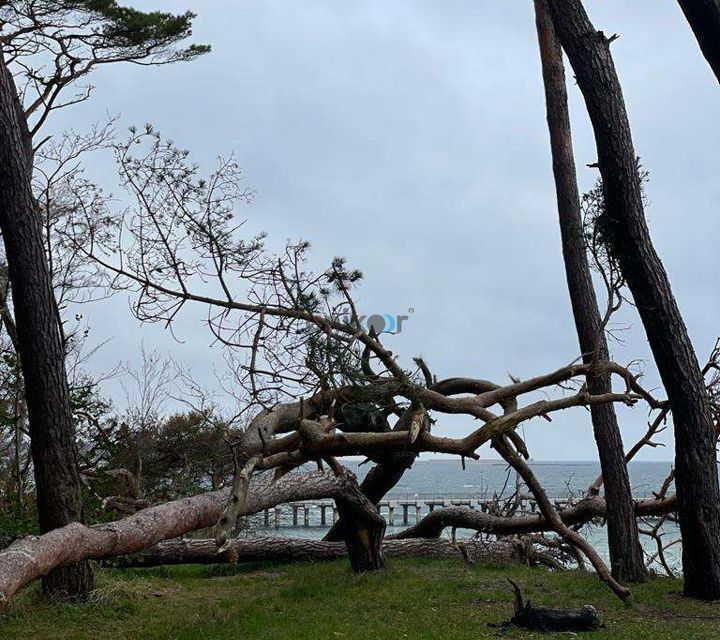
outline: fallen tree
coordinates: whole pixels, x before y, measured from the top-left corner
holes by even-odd
[[[215,525],[227,507],[230,490],[221,490],[173,501],[142,510],[124,519],[100,525],[88,526],[75,522],[39,536],[29,536],[16,541],[0,553],[0,606],[5,605],[16,592],[33,580],[47,574],[55,568],[70,565],[89,559],[100,559],[139,552],[160,542]],[[253,477],[245,504],[238,516],[250,515],[286,502],[309,499],[345,499],[346,503],[356,505],[369,504],[360,491],[355,476],[348,471],[340,475],[324,472],[289,475],[275,482],[268,477]],[[348,547],[351,558],[356,549],[354,545]]]
[[[558,515],[556,507],[547,496],[543,487],[530,467],[512,445],[509,439],[504,436],[499,436],[493,440],[493,446],[514,469],[531,491],[537,501],[538,507],[554,531],[564,540],[585,556],[592,565],[600,579],[620,598],[624,601],[630,597],[631,592],[615,578],[603,560],[589,541],[576,530],[567,526]]]
[[[348,551],[343,543],[308,539],[274,537],[234,538],[226,551],[219,551],[213,539],[191,539],[167,541],[154,546],[140,553],[111,559],[104,562],[106,566],[118,568],[151,567],[165,565],[194,564],[218,564],[236,562],[269,561],[282,562],[330,560],[345,557]],[[386,539],[382,546],[383,553],[389,558],[425,557],[430,558],[460,558],[472,563],[527,563],[536,556],[531,547],[518,539],[491,541],[466,540],[453,542],[445,539]]]
[[[279,255],[267,253],[260,239],[242,238],[234,214],[242,177],[235,162],[222,163],[208,181],[199,177],[197,167],[186,162],[186,155],[149,128],[145,131],[132,131],[128,141],[114,145],[120,176],[133,202],[121,217],[126,233],[67,240],[70,244],[107,274],[113,288],[133,292],[133,311],[141,321],[172,323],[184,306],[203,305],[208,311],[207,324],[215,339],[227,349],[237,394],[262,409],[232,445],[238,471],[228,507],[217,524],[216,544],[223,549],[254,471],[273,469],[278,477],[306,463],[323,464],[342,456],[363,455],[376,465],[364,484],[368,501],[377,502],[398,480],[421,451],[450,454],[478,460],[481,446],[506,439],[521,457],[530,456],[516,429],[536,417],[551,420],[552,413],[576,407],[598,407],[620,402],[631,406],[642,400],[655,412],[667,405],[642,388],[638,374],[605,359],[571,364],[545,374],[504,385],[473,377],[451,377],[438,380],[423,359],[414,359],[416,367],[408,370],[384,343],[383,329],[359,314],[351,290],[362,275],[338,258],[321,274],[306,270],[307,243],[288,244]],[[365,544],[363,531],[379,532],[383,525],[369,520],[358,529],[337,504],[341,522],[328,536],[334,539],[341,530],[346,543],[377,550],[355,568],[370,569],[380,565],[380,535]],[[445,414],[463,415],[473,420],[473,429],[462,437],[448,437],[430,426]],[[554,528],[592,560],[601,575],[610,573],[590,546],[556,520]],[[618,378],[625,388],[601,392],[585,384],[586,380]],[[555,510],[543,502],[537,482],[527,484],[549,518]],[[623,587],[614,583],[615,592],[627,596]]]
[[[509,518],[481,512],[468,507],[452,506],[434,510],[416,524],[398,533],[388,536],[388,539],[438,538],[446,528],[453,528],[473,530],[483,533],[503,536],[552,531],[554,527],[542,513]],[[558,510],[558,515],[564,524],[570,527],[575,527],[588,523],[596,518],[606,518],[608,508],[605,498],[593,494],[581,500],[575,505],[569,508]],[[673,511],[677,508],[676,496],[672,495],[665,498],[639,501],[635,503],[635,517],[662,516]]]

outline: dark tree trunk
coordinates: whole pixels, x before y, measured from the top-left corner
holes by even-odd
[[[358,573],[379,570],[384,568],[385,564],[382,548],[382,544],[387,524],[377,511],[374,504],[368,500],[359,488],[357,492],[343,497],[336,498],[336,504],[341,522],[339,528],[347,550],[352,570]]]
[[[545,89],[548,124],[550,135],[565,271],[580,348],[584,363],[608,359],[609,353],[590,270],[583,235],[583,227],[572,142],[570,119],[561,47],[555,33],[545,0],[535,0],[536,18]],[[625,582],[640,582],[645,580],[646,573],[636,520],[622,439],[614,407],[611,403],[591,406],[591,417],[603,475],[607,500],[612,507],[608,512],[607,527],[612,574],[617,580]],[[603,394],[612,392],[610,377],[607,373],[587,376],[588,391],[594,394]]]
[[[634,298],[672,408],[676,446],[675,456],[678,509],[683,545],[683,566],[686,595],[704,599],[720,599],[720,497],[715,447],[716,440],[702,373],[670,286],[668,277],[652,243],[644,215],[638,166],[622,91],[610,51],[611,41],[593,27],[580,0],[548,0],[556,31],[573,67],[580,88],[584,96],[595,134],[599,166],[603,180],[606,211],[602,220],[602,229],[612,253],[617,260]]]
[[[55,304],[44,248],[41,224],[31,186],[33,159],[32,144],[12,76],[0,56],[0,227],[3,236],[13,297],[20,360],[24,379],[36,488],[40,530],[46,532],[81,519],[80,485],[77,467],[77,455],[62,344]],[[44,593],[50,597],[81,597],[92,587],[92,571],[89,564],[83,563],[52,572],[43,580]]]
[[[720,82],[720,0],[677,0],[692,29],[703,53],[719,82]]]
[[[386,459],[376,465],[367,473],[360,486],[366,497],[376,506],[387,494],[400,481],[406,470],[410,468],[416,459],[418,454],[414,452],[390,452]],[[343,539],[341,530],[342,522],[341,519],[331,527],[323,539],[329,542],[339,541]]]

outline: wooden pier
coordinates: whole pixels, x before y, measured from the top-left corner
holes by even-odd
[[[419,522],[423,516],[439,508],[450,506],[464,506],[487,513],[496,502],[486,497],[463,496],[441,497],[435,495],[423,497],[390,497],[378,503],[378,510],[385,518],[389,526],[409,525]],[[262,520],[265,527],[278,529],[282,527],[316,527],[327,528],[338,519],[338,513],[333,500],[316,500],[290,503],[264,512]],[[537,507],[535,500],[528,496],[521,498],[517,511],[518,514],[529,514],[536,513]],[[550,498],[559,509],[567,506],[570,501],[567,497]]]

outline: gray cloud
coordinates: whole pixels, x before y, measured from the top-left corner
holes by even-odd
[[[406,361],[421,353],[439,375],[474,375],[506,381],[508,371],[524,378],[565,364],[578,355],[562,267],[531,2],[398,0],[361,2],[280,0],[197,1],[196,40],[213,44],[214,53],[192,64],[160,69],[121,67],[98,72],[94,100],[59,117],[54,126],[82,126],[107,111],[122,114],[123,124],[153,122],[208,167],[217,155],[235,151],[259,197],[245,212],[252,230],[268,230],[273,241],[302,237],[312,240],[317,265],[337,254],[346,256],[367,275],[359,295],[364,312],[414,313],[392,346]],[[712,245],[720,233],[719,142],[720,92],[675,2],[668,0],[597,0],[587,3],[598,28],[622,36],[613,46],[632,120],[637,149],[651,175],[649,221],[700,356],[705,357],[714,342],[720,308],[715,280],[720,261]],[[200,322],[202,313],[189,312],[178,329],[185,342],[177,344],[159,327],[133,328],[122,297],[87,310],[95,340],[113,337],[92,364],[98,371],[137,353],[140,340],[167,348],[208,382],[221,354],[207,349],[210,338]],[[534,455],[537,459],[587,459],[595,457],[588,415],[580,409],[547,424],[540,421],[525,428]],[[578,89],[571,87],[574,129],[581,184],[589,188],[597,174],[584,165],[595,160],[593,140]],[[633,325],[613,351],[619,361],[650,357],[638,320],[629,308],[621,320]],[[630,442],[644,428],[645,411],[623,412],[624,437]],[[142,1],[137,6],[177,10],[177,2]],[[111,167],[100,163],[93,171],[109,182]],[[446,425],[455,434],[471,425],[455,420]],[[669,458],[669,451],[652,450],[647,458]],[[652,367],[648,367],[648,383],[658,384]]]

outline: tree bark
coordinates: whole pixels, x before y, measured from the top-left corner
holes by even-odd
[[[339,516],[339,530],[347,548],[352,570],[357,573],[382,569],[385,565],[384,557],[382,551],[382,542],[385,534],[386,524],[374,505],[356,484],[357,490],[338,497],[335,500]]]
[[[593,27],[580,0],[548,0],[556,31],[573,67],[580,88],[584,96],[595,134],[599,166],[603,181],[605,204],[602,229],[612,254],[618,262],[635,301],[672,408],[676,444],[675,453],[677,497],[680,527],[683,540],[683,566],[686,595],[709,600],[720,598],[720,492],[716,462],[715,435],[703,378],[698,361],[671,289],[668,277],[652,243],[644,215],[638,165],[621,88],[610,51],[611,40]]]
[[[343,543],[294,538],[259,537],[232,540],[228,551],[219,553],[213,539],[175,540],[158,544],[140,553],[111,559],[104,562],[106,566],[119,568],[148,567],[185,564],[220,564],[230,562],[251,562],[262,561],[283,562],[331,560],[346,557],[348,551]],[[389,558],[405,558],[412,557],[468,559],[478,564],[505,563],[526,563],[528,558],[525,546],[520,540],[482,541],[459,541],[455,543],[442,539],[406,539],[402,540],[385,540],[382,545],[383,554]]]
[[[370,469],[360,485],[362,491],[374,505],[378,504],[390,490],[394,488],[408,469],[412,466],[418,455],[416,452],[389,452],[387,458]],[[342,540],[342,520],[338,520],[330,529],[323,539],[329,542],[334,542]]]
[[[30,536],[16,541],[0,553],[0,606],[5,605],[16,592],[31,581],[57,568],[71,565],[90,559],[99,559],[139,552],[162,541],[213,526],[224,511],[230,494],[230,488],[170,502],[145,509],[119,521],[88,527],[77,521],[39,536]],[[243,511],[238,516],[253,514],[286,502],[319,499],[351,499],[361,493],[354,475],[348,472],[338,477],[331,473],[316,472],[307,474],[289,474],[275,482],[266,477],[252,479]]]
[[[677,0],[685,16],[694,33],[702,52],[720,83],[720,0]]]
[[[609,359],[609,352],[586,252],[571,132],[571,126],[561,45],[557,38],[545,0],[535,0],[536,20],[546,99],[547,120],[549,129],[565,271],[580,349],[584,363]],[[633,500],[621,434],[613,404],[591,406],[591,416],[607,498],[612,507],[608,512],[607,528],[612,575],[621,582],[641,582],[647,579],[637,524],[634,515]],[[587,376],[588,391],[592,394],[603,394],[613,392],[609,373],[594,373]]]
[[[389,451],[377,460],[377,464],[369,471],[361,484],[362,491],[375,506],[391,491],[401,479],[406,471],[411,468],[418,456],[418,452],[410,451]],[[414,426],[424,431],[430,429],[430,423],[425,410],[421,404],[414,403],[401,415],[391,431],[398,432],[409,431]],[[336,541],[341,539],[343,522],[342,518],[332,526],[324,538],[327,541]],[[420,434],[416,433],[415,437]]]
[[[11,284],[20,358],[27,404],[40,531],[45,532],[82,520],[82,509],[77,462],[77,454],[59,321],[44,248],[42,228],[31,186],[33,167],[32,142],[15,84],[0,51],[0,222]],[[93,586],[91,565],[81,562],[48,574],[43,583],[44,594],[52,598],[84,596]]]
[[[495,516],[478,511],[469,507],[453,506],[435,510],[428,514],[416,524],[396,534],[391,535],[386,539],[438,538],[447,527],[475,530],[482,533],[507,536],[552,531],[554,527],[543,514],[509,517]],[[582,500],[575,506],[558,511],[559,517],[566,526],[575,527],[587,523],[596,518],[607,518],[608,504],[602,496],[590,496]],[[661,516],[676,510],[677,505],[675,495],[662,499],[651,499],[637,502],[635,506],[635,517]]]

